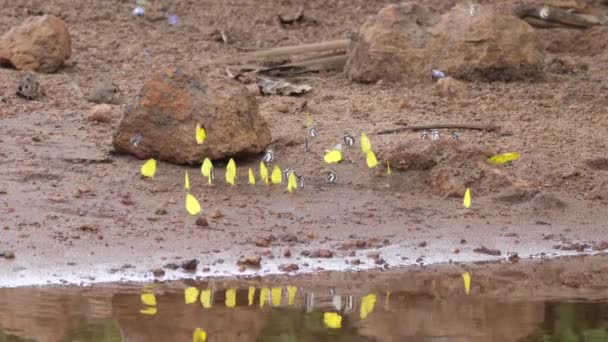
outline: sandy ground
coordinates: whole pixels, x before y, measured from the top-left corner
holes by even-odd
[[[466,98],[446,99],[434,95],[432,81],[413,88],[381,83],[368,85],[352,83],[340,73],[310,75],[305,81],[315,89],[303,97],[258,97],[261,114],[268,120],[279,164],[293,167],[307,178],[305,189],[289,195],[283,187],[248,186],[243,182],[233,189],[220,182],[209,189],[201,177],[191,176],[193,192],[200,200],[210,227],[199,227],[183,210],[183,172],[198,175],[197,168],[160,164],[156,178],[147,181],[139,176],[140,159],[112,154],[111,138],[120,118],[109,124],[95,124],[86,119],[92,104],[85,99],[96,82],[109,76],[122,90],[122,104],[113,106],[120,114],[152,72],[173,63],[196,69],[209,59],[237,54],[244,50],[344,38],[389,1],[308,1],[306,12],[320,23],[286,30],[277,23],[276,15],[296,12],[300,3],[288,1],[173,1],[170,10],[180,17],[179,25],[171,28],[166,21],[152,22],[131,17],[132,4],[123,1],[99,2],[46,1],[4,2],[0,28],[3,33],[31,14],[50,13],[65,19],[73,39],[73,56],[66,67],[54,75],[39,75],[45,95],[34,102],[14,96],[21,72],[0,68],[0,252],[14,252],[15,259],[0,259],[0,286],[152,279],[152,269],[194,258],[200,261],[197,273],[167,270],[163,279],[216,275],[278,273],[280,265],[295,264],[303,271],[355,269],[504,259],[510,253],[533,258],[605,251],[607,213],[606,110],[606,56],[593,40],[605,38],[605,30],[538,30],[546,45],[547,69],[544,79],[513,83],[469,83],[470,93]],[[498,152],[519,151],[522,159],[504,167],[503,171],[566,205],[561,207],[544,200],[504,203],[495,199],[504,189],[482,189],[474,195],[472,209],[463,210],[460,198],[445,198],[432,192],[427,176],[397,171],[390,178],[366,168],[357,151],[346,151],[346,159],[354,162],[338,165],[339,183],[326,185],[321,151],[339,142],[345,131],[356,134],[394,127],[401,121],[411,125],[435,123],[495,123],[502,127],[498,133],[461,132],[462,141]],[[303,159],[304,116],[294,110],[306,100],[320,136],[311,144],[312,152]],[[380,152],[403,140],[416,138],[418,133],[371,136]],[[262,269],[239,271],[236,262],[241,256],[263,254]],[[564,72],[548,60],[567,57],[574,67]],[[212,38],[214,30],[224,30],[232,40],[228,46]],[[334,258],[309,258],[318,249],[330,249]],[[427,2],[439,13],[450,7],[446,1]],[[254,167],[260,160],[237,160],[238,168]],[[483,246],[502,252],[497,256],[473,251]],[[222,77],[222,70],[205,70],[212,77]],[[262,237],[270,242],[266,248],[254,245]]]

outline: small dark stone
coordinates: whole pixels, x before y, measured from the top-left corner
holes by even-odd
[[[291,257],[291,253],[290,249],[286,249],[283,254],[283,256],[289,258],[287,257]]]
[[[15,259],[15,253],[9,251],[5,251],[2,255],[4,258],[5,259]]]
[[[284,264],[279,266],[279,270],[283,272],[294,272],[298,270],[299,270],[299,266],[296,264]]]
[[[204,217],[201,216],[197,218],[196,222],[195,222],[197,226],[205,227],[209,226],[208,220]]]
[[[191,260],[186,260],[182,262],[181,266],[184,270],[189,271],[195,271],[198,265],[198,260],[194,259],[189,259]]]
[[[152,274],[156,277],[163,277],[165,275],[165,271],[161,268],[157,268],[153,270],[152,269]]]
[[[418,246],[419,247],[425,247],[427,246],[427,242],[425,241],[423,241],[419,243]]]
[[[165,265],[164,264],[164,268],[172,270],[175,270],[179,268],[179,266],[177,264],[173,263],[169,263]]]
[[[375,264],[380,265],[386,264],[387,263],[384,259],[380,258],[378,258],[374,260]]]
[[[495,256],[499,256],[501,255],[501,251],[496,249],[490,249],[484,246],[481,246],[481,247],[473,249],[474,252],[478,253],[491,255]]]
[[[308,257],[311,253],[310,251],[306,250],[302,251],[300,254],[303,256]]]

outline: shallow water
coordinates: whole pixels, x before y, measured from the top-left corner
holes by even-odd
[[[363,292],[358,287],[341,286],[342,290],[316,285],[310,288],[276,284],[258,285],[252,282],[226,287],[210,283],[167,285],[106,285],[98,287],[52,287],[0,289],[0,341],[193,341],[193,334],[205,331],[207,341],[449,341],[525,341],[608,341],[608,302],[509,300],[477,297],[473,294],[444,299],[397,288],[380,291]],[[188,300],[193,302],[187,304],[186,288],[190,288]]]

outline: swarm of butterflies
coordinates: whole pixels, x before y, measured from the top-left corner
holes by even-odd
[[[267,185],[271,184],[281,184],[285,178],[287,182],[287,191],[291,193],[296,189],[304,187],[304,178],[296,174],[295,170],[288,168],[282,170],[278,165],[274,165],[269,175],[269,168],[275,158],[273,149],[267,149],[259,165],[259,180]],[[198,215],[201,210],[200,202],[190,192],[190,182],[187,170],[185,174],[184,185],[186,192],[185,205],[187,212],[191,215]],[[371,169],[377,167],[378,161],[372,149],[371,143],[366,133],[361,133],[360,140],[361,153],[365,156],[367,167]],[[326,163],[331,164],[339,163],[342,159],[342,144],[338,144],[330,150],[326,150],[323,158]],[[209,158],[205,158],[201,166],[201,174],[208,180],[208,184],[212,185],[215,178],[214,168],[212,162]],[[497,165],[519,159],[519,153],[512,152],[491,157],[487,162]],[[237,178],[237,170],[235,161],[231,158],[226,167],[225,179],[228,184],[235,186]],[[152,178],[156,174],[157,163],[156,159],[149,159],[140,167],[142,176]],[[308,134],[305,140],[305,152],[309,151],[308,137],[315,138],[319,135],[312,124],[311,115],[307,115]],[[203,144],[206,138],[206,130],[198,123],[195,128],[195,139],[198,145]],[[470,189],[466,188],[462,205],[468,209],[471,205],[471,194]],[[334,185],[337,181],[337,173],[332,167],[327,174],[327,182]],[[346,132],[343,137],[344,144],[348,147],[355,146],[355,138]],[[252,185],[256,184],[255,172],[249,167],[248,174],[248,183]],[[432,130],[431,135],[431,140],[436,141],[440,139],[438,130]],[[392,173],[389,161],[386,160],[386,172],[389,177]],[[429,131],[422,131],[421,135],[422,139],[428,139]],[[454,132],[451,137],[457,141],[460,137],[458,133]]]

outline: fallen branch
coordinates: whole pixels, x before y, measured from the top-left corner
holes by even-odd
[[[202,66],[207,66],[228,63],[238,63],[265,58],[276,57],[281,57],[298,54],[309,53],[318,53],[336,50],[346,50],[350,43],[350,39],[343,39],[339,40],[329,41],[319,43],[307,44],[274,48],[265,50],[258,51],[230,58],[221,58],[210,61]]]
[[[518,3],[513,7],[513,13],[520,18],[535,26],[543,28],[551,28],[556,26],[570,28],[587,28],[598,25],[604,25],[608,24],[608,17],[604,16],[601,17],[592,15],[575,13],[570,11],[537,3],[524,2]]]
[[[456,124],[433,124],[429,125],[410,126],[391,129],[381,130],[374,133],[374,135],[381,135],[386,134],[399,133],[409,131],[415,131],[437,129],[465,129],[474,130],[493,131],[498,129],[499,127],[493,124],[487,125],[478,125]]]

